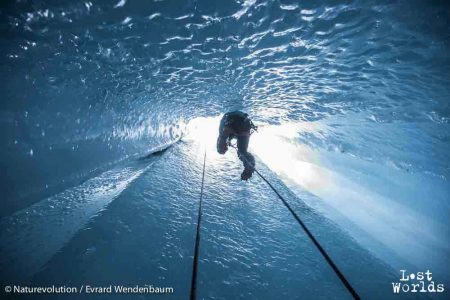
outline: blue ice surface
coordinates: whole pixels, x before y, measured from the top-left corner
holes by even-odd
[[[86,253],[100,262],[99,245],[89,246],[89,224],[96,224],[110,212],[116,202],[136,190],[138,184],[149,194],[159,192],[162,200],[165,181],[155,187],[153,177],[171,175],[179,179],[167,192],[179,200],[184,182],[192,182],[192,189],[198,189],[198,170],[184,175],[169,169],[169,152],[154,160],[134,160],[147,154],[150,149],[175,139],[187,124],[206,117],[220,117],[225,111],[246,110],[262,131],[251,138],[252,151],[260,158],[259,164],[299,212],[308,212],[312,229],[333,256],[345,256],[354,247],[355,264],[366,251],[393,269],[398,280],[401,268],[412,272],[432,271],[436,281],[450,286],[450,86],[449,4],[444,1],[128,0],[75,2],[71,1],[4,1],[0,9],[0,279],[27,283],[37,272],[45,272],[81,235],[86,237]],[[220,190],[227,191],[216,197],[226,199],[235,192],[235,200],[223,208],[235,214],[226,217],[246,220],[256,232],[247,242],[260,244],[257,232],[262,232],[250,220],[257,219],[233,210],[239,203],[259,203],[252,195],[259,195],[266,187],[256,178],[241,186],[237,164],[232,177],[226,168],[232,168],[236,158],[208,158],[212,169],[220,167],[213,161],[225,159],[220,168],[227,172],[207,173],[208,180],[219,180]],[[375,270],[385,268],[353,268],[352,261],[343,258],[341,267],[362,294],[376,285]],[[205,218],[205,233],[212,237],[203,239],[202,258],[219,251],[204,249],[220,236],[207,232],[215,227],[214,218]],[[199,279],[204,286],[199,293],[214,293],[207,287],[222,281]],[[197,160],[186,154],[187,172],[197,168]],[[202,124],[214,133],[207,138],[214,142],[218,124]],[[380,289],[390,286],[391,278],[380,275]],[[286,281],[295,281],[305,270],[290,274]],[[271,226],[289,226],[291,218],[286,215],[283,223]],[[98,240],[112,233],[104,226]],[[134,259],[136,249],[121,249]],[[208,216],[208,206],[215,202],[205,200],[205,214]],[[362,279],[375,282],[362,287]],[[73,273],[74,279],[90,272]],[[445,294],[430,297],[448,298],[448,288]],[[69,283],[69,271],[61,275]],[[269,274],[252,270],[263,278]],[[163,171],[154,172],[153,163]],[[390,290],[380,296],[392,297]],[[204,192],[212,197],[211,187]],[[115,260],[130,260],[118,255]],[[210,213],[220,209],[209,206]],[[100,256],[109,259],[112,253]]]
[[[176,298],[187,299],[190,289],[196,223],[200,192],[202,165],[202,148],[192,142],[181,142],[162,155],[119,166],[75,188],[40,202],[10,217],[2,219],[2,268],[8,271],[6,278],[2,278],[3,282],[13,279],[34,285],[107,286],[111,284],[169,286],[174,288]],[[208,151],[205,177],[198,280],[197,286],[199,299],[273,299],[280,297],[291,299],[351,299],[350,295],[338,278],[272,190],[257,176],[245,184],[238,178],[242,167],[233,152],[221,157]],[[332,222],[316,213],[292,193],[260,160],[257,167],[294,208],[325,248],[360,295],[370,299],[389,298],[391,289],[388,283],[398,279],[393,269],[370,253]],[[120,298],[131,299],[135,296],[121,294]],[[95,295],[100,298],[107,295]]]

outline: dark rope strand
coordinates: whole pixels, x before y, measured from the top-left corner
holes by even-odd
[[[354,299],[361,299],[357,293],[343,274],[338,268],[331,258],[310,231],[305,224],[291,207],[288,203],[272,185],[259,171],[255,169],[255,171],[269,186],[276,194],[291,213],[317,248],[322,255],[337,275],[349,292],[350,292]]]
[[[347,289],[353,297],[355,299],[359,300],[360,297],[340,270],[314,236],[297,214],[291,207],[289,204],[273,186],[256,168],[254,168],[255,172],[262,178],[276,194],[291,213],[300,225],[310,239],[314,244],[325,259]],[[234,146],[230,141],[229,145],[234,148],[237,149],[235,145]],[[247,159],[243,155],[242,157],[249,163]]]
[[[196,229],[196,235],[194,255],[192,276],[190,296],[190,300],[195,300],[196,298],[196,285],[197,281],[198,261],[200,241],[200,228],[202,212],[202,205],[204,185],[205,170],[206,160],[206,149],[205,151],[203,165],[203,169],[201,187],[200,198],[199,202],[198,217]]]

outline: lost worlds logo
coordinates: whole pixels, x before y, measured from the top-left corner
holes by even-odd
[[[400,293],[444,293],[444,283],[435,283],[432,272],[428,270],[425,272],[420,272],[410,273],[405,270],[400,270],[401,276],[398,282],[392,282],[393,293],[397,294]]]

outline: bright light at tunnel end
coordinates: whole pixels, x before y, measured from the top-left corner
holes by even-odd
[[[215,150],[215,146],[216,142],[219,132],[219,126],[221,115],[216,117],[202,117],[196,118],[190,121],[187,125],[187,131],[186,135],[184,139],[189,141],[193,141],[198,143],[202,146],[209,152]]]
[[[327,185],[328,175],[322,169],[312,164],[316,159],[311,151],[307,151],[303,148],[297,146],[295,139],[299,132],[303,130],[314,130],[311,124],[288,123],[280,125],[259,124],[259,129],[250,137],[249,151],[253,153],[269,167],[273,171],[279,175],[289,179],[309,190],[317,190]],[[222,115],[213,117],[202,117],[196,118],[190,121],[187,126],[187,132],[185,140],[192,141],[199,144],[208,154],[210,162],[214,162],[217,157],[216,147],[216,143],[219,132],[219,126]]]

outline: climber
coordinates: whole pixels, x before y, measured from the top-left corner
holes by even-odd
[[[223,154],[227,151],[229,145],[231,145],[231,140],[236,137],[237,143],[238,157],[243,163],[244,169],[241,175],[241,180],[248,180],[252,175],[255,169],[255,160],[252,154],[247,151],[252,130],[256,130],[257,128],[250,119],[247,114],[240,111],[227,112],[222,118],[219,127],[219,136],[217,140],[217,149],[218,153]]]

